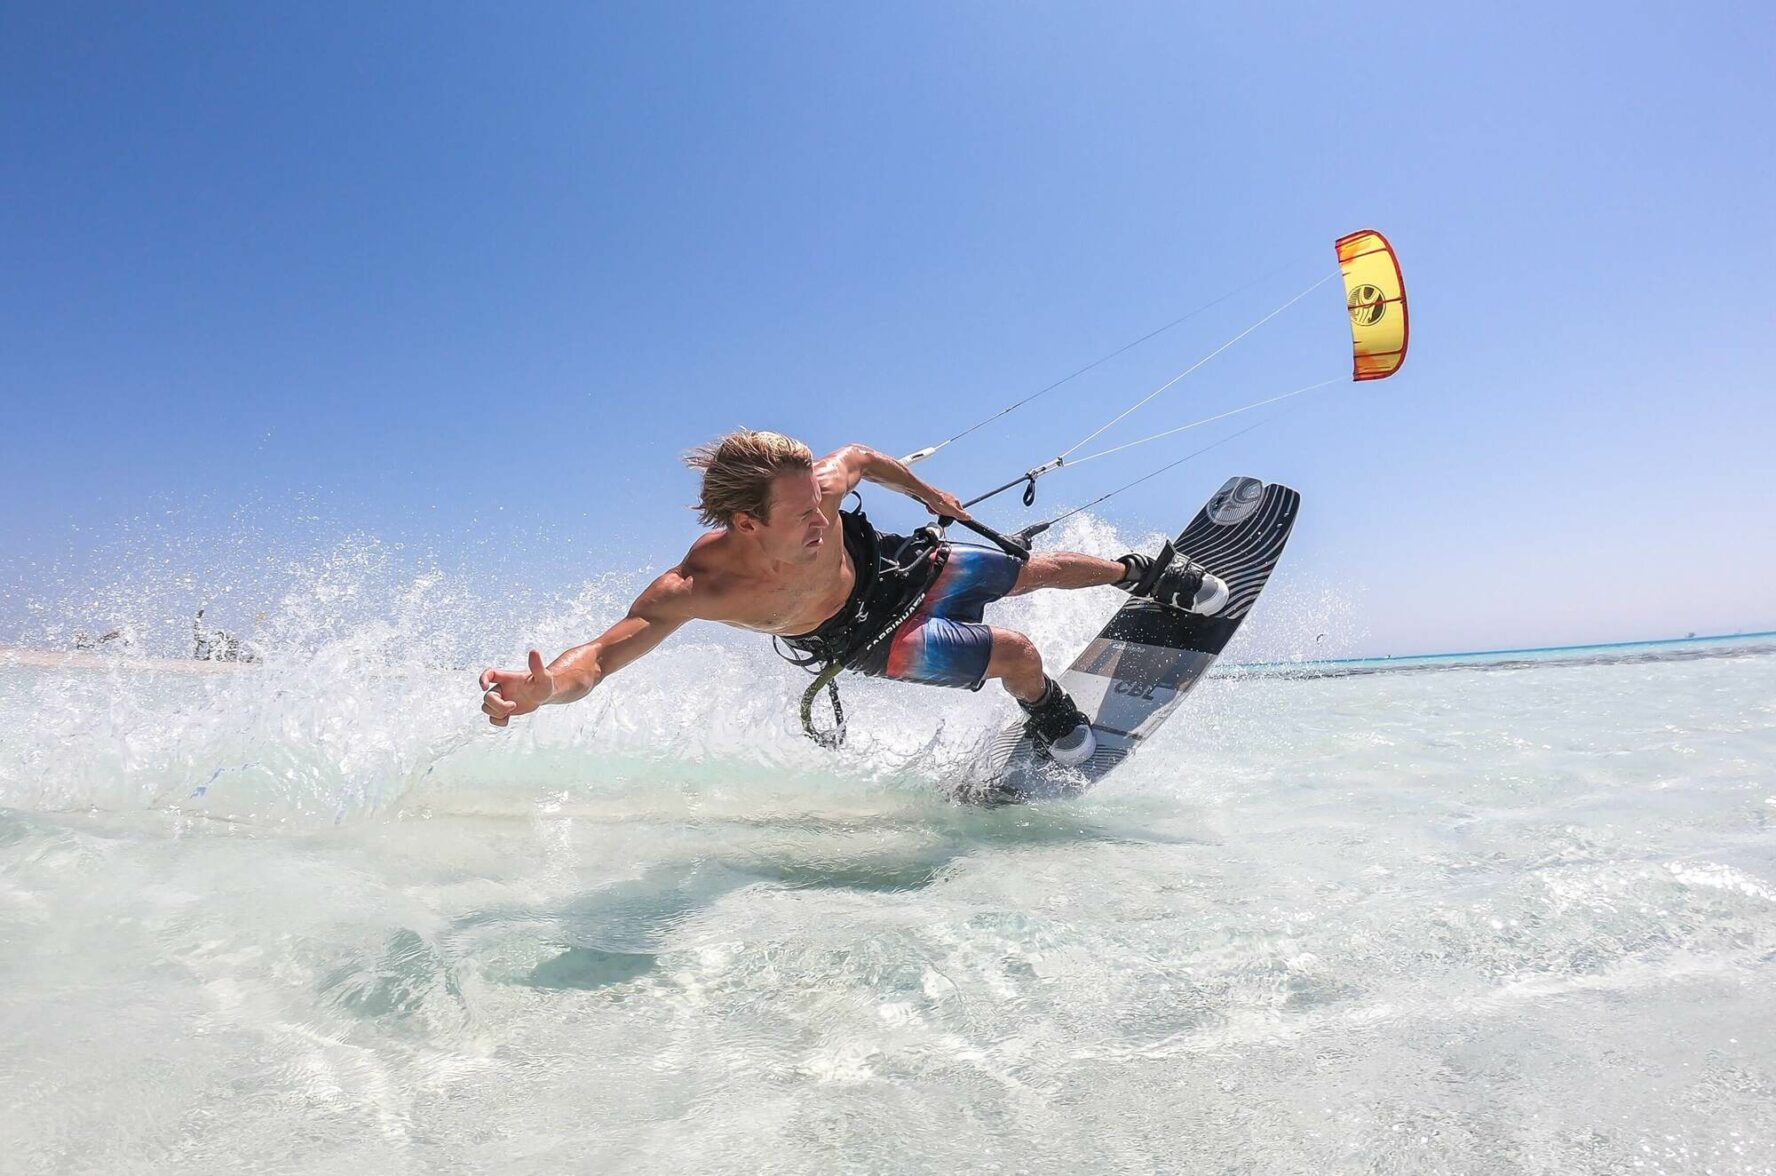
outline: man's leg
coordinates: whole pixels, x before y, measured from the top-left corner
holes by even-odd
[[[1044,588],[1074,589],[1115,584],[1127,574],[1125,566],[1118,561],[1101,559],[1080,552],[1034,552],[1023,565],[1010,595],[1017,595]]]
[[[1085,716],[1063,689],[1045,674],[1040,653],[1025,634],[993,626],[991,631],[992,647],[985,678],[997,678],[1029,717],[1026,727],[1039,746],[1061,764],[1077,765],[1089,758],[1096,748],[1096,738]]]
[[[1017,595],[1044,588],[1075,589],[1111,584],[1131,592],[1151,564],[1151,558],[1134,552],[1117,560],[1106,560],[1076,552],[1033,553],[1024,564],[1009,595]],[[1217,613],[1229,599],[1227,585],[1181,555],[1160,575],[1150,595],[1161,602],[1206,615]]]

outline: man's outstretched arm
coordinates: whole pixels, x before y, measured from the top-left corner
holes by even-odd
[[[955,495],[932,486],[921,479],[904,463],[898,459],[860,444],[850,444],[822,460],[843,480],[841,493],[847,493],[863,480],[890,487],[919,501],[935,514],[960,519],[971,519],[970,514]]]
[[[658,578],[632,605],[628,614],[595,640],[570,648],[545,667],[539,650],[530,650],[526,671],[485,670],[481,675],[482,709],[493,725],[504,727],[512,717],[530,713],[542,705],[569,703],[584,697],[606,676],[637,660],[663,642],[675,630],[694,617],[689,583],[676,569]]]

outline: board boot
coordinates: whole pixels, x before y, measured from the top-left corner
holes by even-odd
[[[1096,738],[1087,718],[1067,693],[1054,679],[1045,677],[1044,693],[1035,703],[1018,700],[1018,704],[1029,717],[1024,726],[1032,741],[1054,761],[1065,766],[1074,766],[1088,761],[1096,749]]]
[[[1228,586],[1220,578],[1209,573],[1199,565],[1181,556],[1176,558],[1159,575],[1148,596],[1156,602],[1205,616],[1214,615],[1225,606],[1229,598]],[[1123,578],[1115,586],[1133,594],[1147,577],[1153,562],[1153,557],[1139,553],[1129,553],[1117,558],[1126,570]]]

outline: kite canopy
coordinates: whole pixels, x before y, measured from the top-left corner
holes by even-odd
[[[1402,273],[1392,246],[1380,232],[1367,228],[1338,239],[1336,247],[1347,293],[1347,302],[1353,341],[1353,379],[1357,381],[1383,379],[1397,372],[1406,357],[1409,340],[1409,319]]]

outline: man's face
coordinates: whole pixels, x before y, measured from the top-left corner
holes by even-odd
[[[773,482],[767,521],[759,520],[757,533],[768,557],[785,562],[810,563],[817,559],[832,524],[822,511],[819,482],[812,471],[782,473]]]

